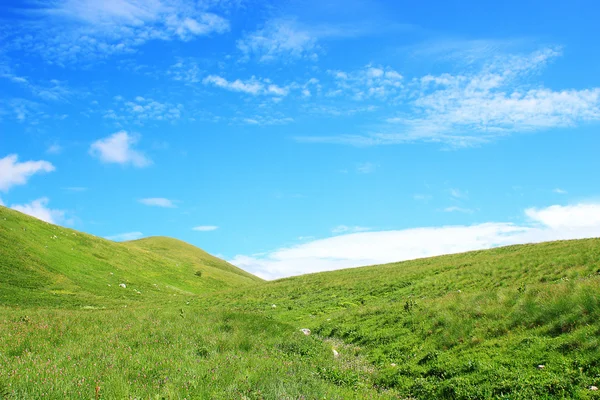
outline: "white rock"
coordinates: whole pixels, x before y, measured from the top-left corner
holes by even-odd
[[[391,363],[390,366],[395,367],[398,365],[395,363]]]
[[[598,390],[598,387],[594,386],[590,386],[589,389],[589,390],[596,391]]]
[[[276,308],[277,306],[274,304],[271,305],[272,308]]]
[[[126,288],[126,284],[122,283],[118,285],[121,286],[119,287]]]
[[[303,334],[307,336],[311,334],[311,330],[306,328],[303,328],[299,330],[303,333]]]
[[[339,353],[334,349],[332,349],[333,354],[334,358],[339,358]]]
[[[538,365],[537,368],[540,369],[540,370],[545,368],[545,366],[543,365]]]

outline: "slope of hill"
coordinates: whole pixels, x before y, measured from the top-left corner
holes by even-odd
[[[262,280],[196,248],[174,239],[155,238],[129,243],[117,243],[69,229],[47,223],[4,207],[0,207],[0,305],[35,305],[46,306],[70,304],[74,306],[107,306],[113,302],[142,301],[154,299],[164,299],[166,295],[190,295],[254,284]],[[173,251],[164,250],[169,246],[175,246]]]
[[[422,399],[441,398],[457,399],[486,398],[600,398],[594,387],[600,387],[600,239],[588,239],[515,246],[417,260],[413,261],[314,274],[278,280],[250,290],[241,289],[218,297],[216,306],[268,315],[277,320],[307,327],[320,336],[350,346],[345,352],[365,356],[374,368],[372,376],[374,385],[393,389],[402,396]]]
[[[186,265],[191,268],[201,271],[203,275],[221,282],[233,282],[238,281],[242,284],[252,282],[262,282],[263,280],[245,271],[194,246],[182,241],[173,238],[165,237],[149,237],[141,239],[127,242],[124,244],[129,245],[152,252]]]
[[[600,399],[600,315],[600,238],[517,246],[301,276],[265,283],[184,243],[163,237],[125,243],[115,243],[36,220],[0,207],[0,366],[0,398],[216,398],[277,399],[284,398],[371,399],[375,398],[416,399],[564,399]],[[305,337],[299,329],[308,327],[313,333]]]

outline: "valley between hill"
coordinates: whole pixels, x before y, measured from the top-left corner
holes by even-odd
[[[267,282],[179,240],[159,237],[116,243],[41,221],[0,206],[0,398],[147,399],[310,399],[433,398],[464,399],[599,398],[600,374],[600,240],[593,239],[524,245],[376,266],[307,275]],[[300,332],[301,328],[310,329],[310,336]]]

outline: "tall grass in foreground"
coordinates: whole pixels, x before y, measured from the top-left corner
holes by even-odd
[[[74,310],[0,309],[0,397],[12,399],[94,399],[96,390],[102,399],[339,399],[355,398],[395,398],[392,394],[375,389],[369,377],[359,365],[352,365],[333,359],[331,346],[312,336],[305,336],[292,326],[261,316],[242,313],[208,310],[192,301],[190,305],[153,310],[142,308],[125,308],[114,310]]]

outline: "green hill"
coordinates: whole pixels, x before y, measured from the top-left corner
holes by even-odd
[[[222,282],[229,282],[233,283],[238,282],[241,284],[251,282],[261,282],[261,279],[245,271],[194,246],[182,241],[173,238],[163,237],[150,237],[127,242],[124,243],[138,248],[143,249],[187,265],[191,268],[195,268],[207,276]]]
[[[363,355],[374,368],[370,376],[373,386],[395,390],[402,398],[432,399],[436,398],[461,399],[506,398],[514,399],[551,398],[600,398],[597,391],[588,388],[600,387],[600,238],[513,246],[383,265],[312,274],[274,281],[250,290],[241,289],[219,296],[221,307],[269,315],[276,320],[290,322],[309,328],[323,339],[336,341],[346,347],[344,352]]]
[[[315,274],[265,282],[178,240],[158,237],[123,243],[116,243],[46,223],[0,207],[0,398],[68,398],[353,399],[572,399],[600,399],[600,341],[600,238],[517,246]],[[312,333],[306,337],[299,329],[308,328]]]
[[[30,305],[50,306],[55,305],[88,306],[100,307],[109,305],[113,302],[142,301],[164,299],[165,295],[192,295],[254,284],[262,280],[193,246],[174,239],[162,238],[151,238],[125,243],[117,243],[70,229],[47,223],[4,207],[0,207],[0,304],[25,306]]]

